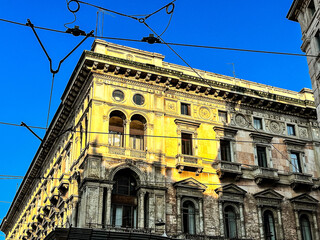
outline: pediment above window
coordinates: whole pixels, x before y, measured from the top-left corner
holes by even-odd
[[[188,178],[181,181],[179,181],[173,184],[174,187],[178,189],[179,188],[181,188],[193,190],[205,191],[207,187],[206,186],[195,179],[193,178]]]
[[[201,123],[193,121],[189,121],[180,119],[175,119],[174,121],[176,125],[180,125],[186,127],[199,128]]]
[[[288,145],[298,146],[303,147],[305,146],[307,142],[295,139],[284,139],[284,143]]]
[[[215,192],[218,194],[220,202],[221,201],[226,201],[239,202],[243,202],[243,199],[245,195],[247,192],[241,188],[234,184],[229,184],[222,187],[215,189]]]
[[[277,208],[281,208],[280,207],[283,197],[282,195],[271,189],[268,189],[261,192],[257,193],[253,195],[256,199],[258,207],[259,206],[265,206]]]
[[[319,201],[311,196],[307,194],[303,194],[296,197],[290,199],[291,203],[292,203],[295,210],[313,211],[316,211],[317,209],[318,203]]]
[[[230,138],[234,138],[238,131],[237,129],[230,127],[224,127],[217,126],[213,127],[213,128],[215,132],[216,132],[217,136],[221,137]]]
[[[250,136],[255,142],[260,143],[267,143],[267,144],[271,143],[273,137],[265,134],[259,133],[251,133]]]

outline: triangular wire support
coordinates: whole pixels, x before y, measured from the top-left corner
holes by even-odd
[[[86,37],[74,48],[60,61],[57,69],[55,70],[53,70],[52,65],[52,61],[50,57],[40,39],[36,31],[35,30],[34,26],[31,22],[30,19],[27,19],[27,21],[26,26],[30,26],[34,33],[37,39],[46,55],[49,61],[50,65],[50,69],[51,73],[55,74],[59,72],[61,65],[80,45],[89,37],[93,36],[93,34],[94,30],[93,29],[90,33],[86,34]]]

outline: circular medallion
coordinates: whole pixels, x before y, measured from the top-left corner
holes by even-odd
[[[235,121],[237,124],[238,125],[242,127],[246,127],[248,123],[244,116],[240,114],[238,114],[237,116],[236,114]]]
[[[271,121],[269,125],[270,130],[274,133],[280,134],[280,127],[279,123],[275,121]]]
[[[211,114],[210,115],[210,111],[209,109],[205,107],[201,107],[199,111],[200,117],[204,119],[209,119]]]

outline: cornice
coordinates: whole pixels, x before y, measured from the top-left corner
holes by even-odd
[[[206,79],[205,81],[210,82],[211,87],[208,87],[205,82],[201,78],[184,74],[182,71],[177,71],[149,64],[145,64],[132,61],[86,51],[86,55],[95,59],[87,61],[86,63],[92,71],[103,76],[103,75],[112,73],[116,75],[120,74],[121,76],[129,81],[134,82],[133,75],[141,85],[141,80],[145,80],[146,86],[154,86],[158,84],[169,91],[181,92],[182,89],[193,94],[188,94],[189,97],[194,96],[199,96],[203,95],[208,96],[212,99],[217,98],[222,98],[224,101],[246,106],[254,106],[259,109],[281,112],[287,115],[292,115],[304,117],[315,118],[315,109],[314,102],[309,100],[304,100],[258,90],[251,89],[222,82]],[[146,71],[141,73],[137,68]],[[103,62],[96,62],[93,60],[102,60]]]

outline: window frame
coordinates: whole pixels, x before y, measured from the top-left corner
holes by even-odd
[[[224,233],[225,237],[233,239],[234,238],[238,238],[239,236],[239,217],[238,208],[232,204],[225,204],[223,208],[223,217],[224,229]],[[236,236],[232,236],[227,229],[229,229],[229,220],[228,222],[226,221],[227,217],[226,216],[226,208],[230,208],[229,207],[233,209],[234,217],[234,222],[235,226],[234,226],[236,230],[235,235]]]
[[[267,147],[263,145],[256,145],[256,149],[257,165],[260,166],[258,167],[269,168],[269,163],[268,158]],[[260,156],[262,155],[258,153],[264,153],[264,158],[266,159],[261,159]],[[263,151],[259,151],[259,149],[263,149]],[[262,163],[262,164],[259,163],[263,162]]]
[[[290,167],[292,172],[295,173],[304,173],[303,162],[304,164],[303,158],[303,154],[305,154],[297,151],[291,151],[289,152],[290,156],[290,165],[291,165]],[[300,171],[295,171],[294,167],[297,167],[293,163],[292,155],[293,155],[297,156],[297,160],[296,158],[298,165],[298,167]]]
[[[297,136],[296,133],[296,126],[293,124],[288,124],[286,125],[287,129],[286,128],[287,132],[287,135],[290,136]],[[289,132],[289,128],[292,128],[292,135],[291,133],[291,129]]]
[[[181,115],[191,116],[191,104],[183,102],[181,102],[180,107],[180,111]],[[186,109],[186,113],[185,111]]]
[[[233,148],[232,144],[233,146],[232,140],[224,138],[223,138],[219,140],[220,147],[219,152],[220,156],[219,157],[221,161],[234,162],[233,153]],[[227,149],[228,153],[225,155],[229,155],[230,159],[229,160],[227,159],[223,159],[225,154],[222,152],[226,152],[224,151],[225,149],[221,146],[225,146],[227,145],[222,145],[221,142],[229,143],[227,144],[229,145],[228,148],[230,149]]]
[[[193,147],[194,145],[193,140],[194,138],[192,133],[186,132],[181,132],[181,154],[183,155],[194,156],[194,151]],[[183,135],[187,135],[190,136],[190,137],[189,141],[191,146],[189,146],[189,147],[184,144],[185,143]],[[188,149],[187,152],[185,148],[189,148],[189,152]],[[190,153],[187,153],[188,152]]]
[[[124,101],[125,97],[125,95],[123,91],[119,89],[115,89],[112,93],[112,97],[116,102],[120,102]],[[114,95],[117,93],[121,93],[122,95],[122,99],[120,96],[120,99],[115,98],[118,97]]]
[[[253,127],[257,130],[264,130],[264,126],[263,119],[258,117],[253,117]],[[259,121],[260,127],[258,127],[260,128],[256,127],[256,121]]]
[[[225,124],[229,123],[228,118],[228,112],[227,111],[219,110],[218,111],[218,121],[222,123],[226,123]],[[221,114],[225,114],[225,121],[222,121],[221,116],[220,118]]]
[[[145,97],[140,93],[135,93],[132,98],[133,103],[138,106],[143,106],[146,102]],[[136,97],[138,97],[138,96],[142,98],[139,100],[142,100],[141,104],[138,102],[137,101]]]
[[[274,211],[273,211],[270,209],[265,209],[262,214],[262,223],[263,227],[264,239],[269,240],[277,240],[277,230]],[[267,226],[265,225],[266,223],[266,218],[265,214],[268,213],[270,213],[272,218],[273,226],[273,230],[275,235],[274,238],[267,238],[266,234],[266,230]],[[268,225],[270,224],[268,218]],[[270,226],[269,227],[270,229]]]

